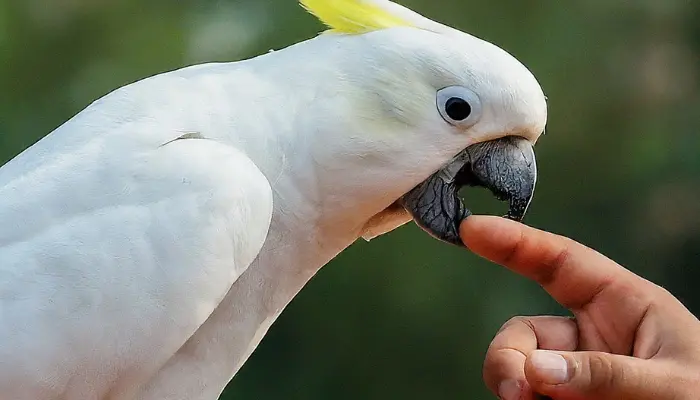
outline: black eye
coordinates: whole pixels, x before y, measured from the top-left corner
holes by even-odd
[[[439,90],[436,97],[436,104],[441,117],[448,123],[461,129],[466,129],[476,124],[481,119],[483,107],[479,96],[471,90],[461,86],[450,86]]]
[[[472,114],[472,109],[469,103],[465,100],[461,98],[455,97],[451,97],[446,101],[445,106],[445,111],[448,117],[455,121],[462,121],[468,118]]]

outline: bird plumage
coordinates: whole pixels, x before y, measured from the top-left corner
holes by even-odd
[[[272,192],[264,176],[246,156],[236,149],[208,140],[177,140],[164,146],[133,145],[119,140],[90,143],[74,153],[67,153],[0,184],[0,300],[2,307],[0,314],[0,383],[3,395],[13,399],[89,399],[102,394],[126,391],[155,372],[187,341],[216,308],[231,286],[255,258],[266,237],[272,212]],[[112,145],[123,145],[115,159]]]
[[[368,228],[368,223],[468,145],[515,133],[535,142],[545,124],[546,107],[540,87],[527,69],[499,48],[465,34],[457,40],[431,30],[400,26],[356,34],[328,34],[247,61],[193,66],[147,78],[117,90],[100,99],[0,169],[0,393],[16,400],[92,399],[96,400],[215,399],[249,356],[274,321],[317,270],[370,229],[373,236],[411,220],[401,211]],[[446,85],[464,85],[479,93],[485,106],[480,120],[471,127],[448,126],[435,108],[435,92]],[[378,0],[370,3],[397,11],[396,4]]]

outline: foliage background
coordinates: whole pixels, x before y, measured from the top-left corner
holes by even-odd
[[[539,78],[550,99],[549,133],[537,145],[541,181],[527,223],[572,237],[599,250],[678,295],[696,314],[700,309],[700,293],[695,286],[700,278],[700,156],[698,74],[700,70],[700,2],[687,0],[467,0],[404,0],[404,5],[503,46],[527,64]],[[370,243],[357,243],[320,272],[288,308],[223,396],[227,399],[279,399],[490,398],[481,381],[481,363],[490,339],[504,321],[513,315],[563,312],[537,286],[463,251],[444,246],[410,226]],[[292,0],[0,0],[0,163],[4,163],[106,92],[140,78],[194,63],[240,59],[309,38],[322,28]],[[485,194],[468,192],[477,212],[503,212]]]

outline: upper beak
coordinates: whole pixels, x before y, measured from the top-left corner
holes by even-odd
[[[505,217],[518,221],[522,220],[534,195],[537,173],[534,150],[531,143],[524,138],[510,136],[470,146],[459,154],[447,165],[400,199],[401,205],[412,215],[414,220],[420,227],[439,240],[463,247],[459,234],[459,227],[462,221],[472,214],[457,195],[462,186],[481,186],[487,188],[500,200],[509,201],[509,211]]]

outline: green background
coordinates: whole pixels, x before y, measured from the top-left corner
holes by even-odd
[[[501,45],[531,67],[549,96],[550,118],[547,133],[538,143],[539,185],[527,223],[572,237],[597,249],[677,294],[695,313],[700,309],[699,273],[700,251],[700,98],[698,90],[700,67],[700,2],[687,0],[569,0],[404,0],[404,4],[431,17]],[[377,399],[396,398],[491,399],[481,380],[482,358],[493,334],[512,315],[563,312],[534,284],[468,253],[436,242],[411,225],[369,243],[358,242],[321,271],[286,310],[224,394],[224,399]],[[291,0],[206,1],[126,0],[0,0],[0,163],[4,163],[108,91],[140,78],[195,63],[241,59],[312,37],[322,27]],[[483,193],[466,192],[475,212],[501,213],[504,209]]]

